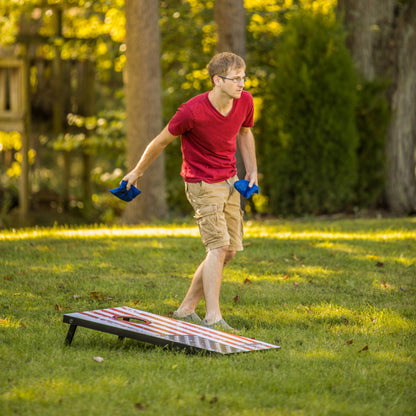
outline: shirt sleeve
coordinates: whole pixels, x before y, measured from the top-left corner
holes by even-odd
[[[168,129],[171,134],[177,136],[181,135],[187,131],[191,130],[193,126],[193,116],[192,112],[189,107],[185,102],[179,108],[168,124]]]
[[[254,106],[253,99],[252,95],[248,93],[247,96],[248,97],[247,101],[247,115],[242,125],[244,127],[252,127],[254,124]]]

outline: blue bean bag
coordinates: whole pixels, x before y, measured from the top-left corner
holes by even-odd
[[[123,180],[118,188],[111,189],[110,192],[117,197],[127,202],[131,201],[132,200],[138,195],[142,192],[134,186],[132,185],[131,185],[129,190],[126,189],[127,182]]]
[[[259,194],[259,188],[258,186],[254,184],[250,189],[249,186],[249,181],[245,180],[239,180],[234,183],[234,186],[241,195],[248,199],[249,198],[255,193]]]

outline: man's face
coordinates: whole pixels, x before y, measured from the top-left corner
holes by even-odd
[[[242,92],[244,88],[245,69],[241,68],[239,69],[233,69],[228,72],[226,76],[220,76],[220,87],[223,92],[227,94],[231,97],[237,99],[241,97]]]

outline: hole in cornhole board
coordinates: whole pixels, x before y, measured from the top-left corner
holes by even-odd
[[[150,323],[150,321],[140,318],[133,317],[129,316],[116,316],[115,314],[114,318],[117,319],[124,320],[122,321],[134,322],[142,324],[149,325]]]

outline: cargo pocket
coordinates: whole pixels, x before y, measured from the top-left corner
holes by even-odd
[[[195,211],[195,206],[197,203],[201,193],[202,189],[202,182],[192,183],[185,182],[185,193],[186,195],[188,200],[194,209]]]
[[[217,204],[211,204],[200,207],[196,210],[195,218],[197,222],[199,228],[202,241],[205,246],[217,241],[221,238],[222,234],[222,229],[220,217]]]

